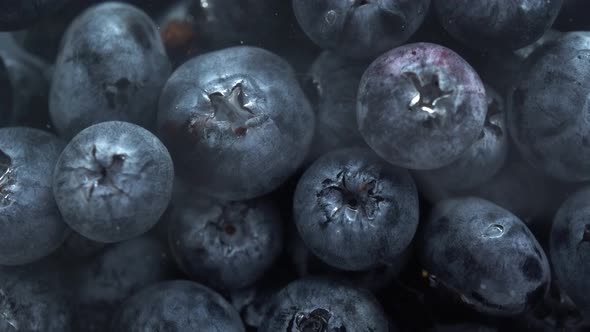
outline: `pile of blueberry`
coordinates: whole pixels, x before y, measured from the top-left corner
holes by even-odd
[[[0,332],[201,332],[590,331],[590,18],[590,0],[69,0],[0,0]]]

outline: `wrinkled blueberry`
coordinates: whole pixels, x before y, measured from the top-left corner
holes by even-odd
[[[37,129],[21,127],[0,128],[0,265],[15,265],[28,263],[48,255],[60,246],[65,239],[69,229],[63,221],[52,196],[52,171],[65,144],[53,135]]]
[[[383,158],[395,165],[411,169],[431,169],[443,167],[456,159],[476,141],[484,126],[486,110],[486,97],[483,85],[472,67],[453,51],[442,46],[426,43],[418,43],[405,45],[385,53],[372,63],[362,77],[358,93],[357,118],[360,131],[368,145],[372,148]]]
[[[430,4],[430,0],[351,0],[347,1],[335,0],[293,0],[293,9],[298,22],[309,38],[324,49],[333,51],[344,56],[360,58],[365,57],[373,57],[387,50],[402,44],[418,29],[425,17]]]
[[[144,289],[133,296],[122,305],[121,309],[115,316],[112,322],[110,332],[158,332],[162,331],[187,332],[244,332],[245,330],[239,315],[231,305],[217,293],[197,283],[177,280],[157,283]]]
[[[297,228],[303,240],[310,250],[327,264],[345,270],[363,270],[373,268],[383,264],[388,265],[397,262],[397,258],[411,242],[418,224],[418,199],[415,184],[407,171],[388,164],[380,159],[368,149],[341,149],[328,154],[322,157],[309,167],[299,181],[294,197],[294,217]]]
[[[302,331],[325,332],[367,331],[382,332],[390,331],[387,318],[380,305],[370,292],[330,279],[307,278],[294,281],[287,286],[276,295],[272,301],[260,327],[258,332],[273,332],[277,331],[296,332]]]
[[[169,226],[169,241],[173,255],[180,267],[190,276],[196,280],[212,287],[220,289],[235,289],[247,287],[261,277],[271,266],[281,251],[283,242],[281,221],[278,212],[271,202],[264,200],[227,202],[192,196],[194,197],[175,207],[173,219]]]
[[[563,203],[555,216],[551,231],[550,244],[551,261],[558,284],[565,292],[586,315],[590,314],[590,281],[588,277],[590,272],[590,191],[587,187],[574,194]]]
[[[55,199],[66,222],[73,229],[91,240],[102,242],[116,242],[132,238],[145,232],[155,225],[166,208],[171,197],[173,180],[173,164],[168,152],[162,143],[150,132],[136,125],[124,122],[113,121],[97,124],[87,128],[74,137],[64,150],[55,167],[53,189]]]
[[[107,331],[113,314],[126,299],[138,291],[150,285],[163,280],[171,276],[172,266],[172,261],[167,255],[165,246],[152,237],[142,236],[137,238],[116,244],[105,249],[101,254],[89,259],[76,269],[74,282],[72,287],[75,295],[74,304],[74,325],[77,331],[98,332]]]
[[[542,248],[528,228],[515,216],[508,211],[490,202],[477,198],[470,197],[443,201],[436,205],[428,221],[422,229],[420,251],[419,255],[424,269],[424,274],[428,276],[431,286],[441,292],[447,292],[475,310],[486,314],[507,316],[520,314],[539,303],[548,291],[550,279],[550,266]]]
[[[81,130],[95,123],[112,120],[132,122],[148,128],[153,125],[156,117],[158,96],[170,72],[170,66],[157,28],[148,16],[136,8],[122,3],[109,2],[89,8],[77,17],[65,33],[53,76],[50,93],[50,113],[53,123],[60,134],[67,137],[72,137]]]
[[[479,1],[459,0],[455,1],[441,0],[433,0],[433,4],[439,19],[444,28],[455,38],[463,42],[467,46],[474,48],[493,49],[499,48],[508,49],[516,49],[532,43],[541,37],[545,31],[549,29],[559,13],[563,0],[501,0]]]
[[[546,45],[532,56],[523,78],[515,88],[508,103],[508,126],[513,139],[523,156],[531,165],[540,169],[549,175],[565,181],[581,181],[590,180],[590,130],[588,114],[588,106],[586,102],[587,90],[590,85],[590,34],[583,32],[565,34],[560,38]]]
[[[168,81],[161,96],[158,117],[159,133],[171,152],[180,175],[194,184],[195,189],[205,194],[228,200],[243,200],[263,195],[275,189],[297,170],[306,155],[314,130],[314,114],[296,79],[294,72],[284,60],[270,52],[255,47],[233,47],[198,56],[178,68]]]
[[[54,13],[67,3],[69,0],[0,0],[0,31],[8,31],[24,29],[34,24],[44,18],[48,17]]]
[[[486,86],[486,92],[488,103],[488,109],[483,129],[475,142],[455,160],[448,165],[434,170],[416,171],[416,177],[428,188],[438,187],[439,189],[453,191],[470,189],[482,184],[498,172],[504,164],[508,153],[508,146],[509,140],[505,123],[504,99],[494,90],[490,86]]]
[[[361,77],[368,65],[365,61],[348,60],[326,50],[313,63],[304,85],[316,112],[316,127],[314,140],[310,153],[312,158],[338,148],[358,146],[366,146],[358,128],[356,117],[356,98],[359,84]]]

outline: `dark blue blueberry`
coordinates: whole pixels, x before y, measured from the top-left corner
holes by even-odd
[[[7,332],[79,332],[74,330],[71,321],[72,316],[70,303],[67,302],[69,293],[67,289],[69,278],[66,272],[67,267],[57,256],[53,255],[31,264],[15,267],[0,267],[0,331]]]
[[[516,49],[532,43],[541,37],[545,31],[549,29],[559,13],[563,0],[499,0],[481,1],[459,0],[455,1],[441,0],[434,0],[433,4],[441,24],[452,36],[461,41],[467,46],[477,49],[493,50],[498,48],[507,49]]]
[[[147,236],[143,236],[134,239],[119,243],[105,249],[101,254],[86,260],[75,272],[75,280],[73,285],[74,303],[74,324],[76,331],[97,332],[107,331],[113,314],[124,301],[138,291],[150,285],[172,276],[173,261],[167,255],[165,246],[155,239]]]
[[[505,122],[504,100],[491,86],[486,86],[486,93],[488,105],[484,126],[477,140],[455,160],[448,165],[434,170],[416,171],[415,175],[427,190],[437,189],[455,192],[476,187],[488,180],[501,169],[507,156],[509,140]]]
[[[304,278],[291,283],[276,295],[269,306],[268,311],[258,332],[274,332],[278,331],[293,332],[306,331],[337,332],[360,331],[387,332],[391,331],[386,315],[380,305],[370,292],[361,288],[357,288],[331,279]]]
[[[316,125],[315,136],[310,153],[310,157],[314,158],[332,150],[339,148],[358,146],[366,146],[358,128],[356,117],[356,98],[359,84],[361,77],[368,65],[366,61],[356,61],[343,58],[331,52],[325,51],[313,63],[308,76],[304,84],[309,97],[316,112]]]
[[[11,93],[12,105],[5,110],[0,110],[0,119],[5,125],[20,126],[29,126],[44,129],[49,127],[48,99],[49,89],[48,75],[46,73],[48,65],[38,58],[27,53],[17,45],[10,36],[0,37],[0,62],[4,63],[10,84],[10,88],[6,91],[0,92],[0,103],[4,103],[2,93]],[[10,99],[9,101],[0,108],[6,107],[4,105],[10,105]]]
[[[213,52],[194,58],[177,69],[167,83],[161,96],[158,117],[159,132],[165,144],[169,147],[180,175],[192,182],[197,191],[225,200],[243,200],[263,195],[275,189],[295,172],[304,159],[314,132],[314,113],[298,83],[290,65],[273,53],[255,47],[234,47]]]
[[[297,228],[307,247],[317,256],[329,265],[346,270],[366,270],[383,264],[388,265],[398,262],[397,258],[411,242],[418,224],[418,199],[415,184],[407,171],[388,164],[380,159],[369,149],[339,149],[320,158],[307,170],[298,183],[294,198],[294,217]]]
[[[57,203],[66,223],[73,229],[91,240],[102,242],[116,242],[132,238],[145,232],[155,225],[165,210],[170,200],[174,175],[172,161],[164,145],[150,132],[136,125],[124,122],[113,121],[97,124],[87,128],[74,137],[64,150],[55,166],[53,191]]]
[[[8,31],[24,29],[33,25],[37,22],[52,15],[68,2],[68,0],[0,0],[0,31]]]
[[[411,169],[435,169],[449,164],[463,153],[477,140],[483,129],[487,106],[484,88],[477,74],[468,63],[453,51],[442,46],[426,43],[418,43],[403,46],[385,53],[371,64],[362,77],[358,93],[357,118],[360,131],[368,145],[376,151],[378,155],[395,165]]]
[[[72,137],[81,130],[95,123],[112,120],[118,120],[136,123],[145,127],[153,126],[156,116],[158,96],[170,72],[170,66],[157,27],[146,14],[134,7],[121,3],[109,2],[89,8],[76,18],[63,37],[62,44],[56,63],[50,94],[50,113],[53,123],[60,134],[67,137]]]
[[[536,305],[543,299],[549,288],[550,277],[550,266],[542,248],[523,222],[506,210],[490,202],[477,198],[470,197],[443,201],[436,205],[428,221],[423,227],[421,237],[422,242],[419,255],[424,271],[430,281],[430,285],[440,292],[448,292],[476,311],[492,315],[517,315]]]
[[[508,126],[513,139],[525,159],[533,166],[542,170],[549,175],[565,181],[581,181],[590,180],[590,127],[586,100],[587,90],[590,85],[590,34],[584,32],[564,34],[561,38],[547,44],[529,58],[529,63],[523,78],[515,88],[508,103]]]
[[[112,322],[110,331],[115,332],[220,332],[245,332],[240,316],[228,302],[218,294],[202,285],[188,281],[168,281],[152,285],[135,294],[122,305],[120,310],[115,316]]]
[[[590,189],[586,187],[574,194],[564,202],[555,216],[551,231],[550,244],[551,261],[558,284],[565,292],[586,315],[590,314],[590,281],[588,277],[590,271]]]
[[[28,263],[48,255],[60,246],[65,239],[69,229],[63,221],[52,195],[52,171],[65,144],[53,135],[40,130],[22,127],[0,129],[0,265],[15,265]]]
[[[65,256],[75,261],[84,260],[89,258],[97,254],[108,246],[104,243],[91,240],[83,236],[76,232],[70,232],[70,233],[64,242],[61,248],[62,251]]]
[[[193,196],[179,205],[175,205],[172,220],[169,226],[169,241],[173,255],[180,267],[190,276],[196,280],[217,289],[235,289],[247,287],[257,280],[268,270],[280,253],[283,246],[281,218],[276,208],[267,200],[226,202]]]
[[[293,0],[293,9],[298,22],[309,38],[324,49],[333,51],[343,56],[360,58],[376,56],[385,51],[402,44],[417,30],[424,20],[430,4],[430,0],[352,0],[348,1],[334,0]]]

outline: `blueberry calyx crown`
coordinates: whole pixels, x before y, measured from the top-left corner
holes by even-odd
[[[94,176],[94,179],[91,184],[89,189],[87,198],[90,199],[94,192],[97,187],[102,186],[108,186],[112,188],[117,192],[121,194],[126,195],[124,191],[116,185],[113,179],[116,173],[120,172],[123,166],[123,164],[127,156],[124,154],[114,154],[111,156],[109,164],[106,165],[102,162],[101,162],[97,156],[97,149],[96,145],[94,145],[91,152],[92,156],[98,167],[98,174]]]
[[[368,220],[374,220],[379,209],[379,203],[385,200],[383,197],[376,194],[377,181],[374,179],[361,178],[361,174],[352,174],[347,170],[343,170],[338,173],[334,179],[325,179],[322,183],[323,189],[317,192],[318,204],[324,211],[326,218],[326,222],[332,221],[336,218],[338,219],[343,218],[347,221],[353,221],[358,220],[359,214],[363,214]]]
[[[342,326],[338,327],[328,330],[328,323],[332,317],[331,313],[327,310],[321,308],[317,308],[308,313],[300,311],[293,315],[293,317],[289,323],[287,330],[289,332],[346,332],[346,328]]]
[[[416,93],[410,101],[408,108],[413,111],[421,112],[425,112],[432,117],[440,113],[445,113],[445,109],[437,108],[438,102],[453,95],[453,90],[442,90],[439,84],[438,75],[434,74],[427,83],[423,83],[421,77],[415,73],[411,72],[407,72],[403,74],[413,85],[416,91]]]
[[[2,151],[0,149],[0,203],[3,205],[8,205],[11,201],[10,196],[11,192],[9,189],[10,186],[14,184],[15,181],[13,177],[13,169],[11,165],[12,161],[10,157]]]
[[[208,95],[212,107],[214,111],[212,116],[218,121],[225,121],[230,123],[232,130],[237,136],[241,136],[245,135],[249,127],[255,124],[253,121],[256,117],[252,110],[245,105],[245,94],[242,86],[242,82],[237,82],[226,95],[220,92],[215,92]]]

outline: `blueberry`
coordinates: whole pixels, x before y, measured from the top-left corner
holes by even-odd
[[[408,172],[388,164],[380,159],[369,150],[357,148],[337,150],[318,159],[304,174],[299,181],[294,197],[294,215],[296,226],[303,240],[310,250],[327,264],[345,270],[363,270],[373,268],[383,264],[389,265],[395,263],[397,258],[411,242],[418,224],[418,199],[415,184]]]
[[[170,72],[170,66],[156,26],[147,15],[134,7],[122,3],[108,2],[88,9],[76,18],[65,33],[54,71],[50,94],[50,114],[57,131],[63,136],[72,137],[81,130],[95,123],[112,120],[119,120],[135,123],[149,128],[155,121],[158,96]]]
[[[171,197],[173,180],[173,164],[166,148],[154,135],[139,126],[124,122],[112,121],[97,124],[87,128],[74,137],[64,150],[55,166],[53,190],[57,204],[65,220],[75,231],[92,240],[102,242],[116,242],[132,238],[145,232],[155,225],[166,208]]]
[[[479,186],[498,172],[504,164],[508,153],[508,138],[505,120],[504,100],[491,86],[486,86],[488,105],[484,126],[477,140],[455,160],[448,165],[437,169],[414,172],[427,188],[437,187],[443,190],[455,191],[470,189]]]
[[[419,254],[424,270],[434,288],[441,292],[449,292],[471,308],[486,314],[507,316],[520,314],[539,303],[548,291],[550,279],[550,267],[542,248],[535,238],[522,221],[508,211],[490,202],[473,197],[446,200],[437,204],[421,233],[422,243]]]
[[[315,136],[311,151],[311,157],[316,157],[335,149],[356,146],[366,146],[358,128],[356,117],[356,99],[359,83],[362,75],[368,65],[365,61],[351,60],[341,57],[331,52],[325,51],[313,63],[304,86],[316,111],[316,129]]]
[[[360,131],[366,142],[383,158],[395,165],[411,169],[433,169],[443,167],[456,159],[476,141],[484,126],[486,110],[486,97],[483,85],[478,76],[468,63],[451,50],[439,45],[426,43],[418,43],[403,46],[392,50],[379,57],[371,64],[362,77],[358,93],[357,116]]]
[[[314,127],[314,114],[296,79],[294,72],[284,60],[270,52],[255,47],[234,47],[205,54],[194,58],[177,69],[168,81],[161,95],[158,117],[159,133],[171,152],[180,175],[192,182],[197,191],[226,200],[243,200],[263,195],[275,189],[297,170],[305,156],[312,138]]]
[[[590,300],[588,296],[590,292],[590,282],[587,277],[590,272],[590,224],[589,220],[590,208],[588,201],[590,191],[587,187],[574,194],[563,203],[555,216],[551,231],[550,246],[551,260],[557,282],[585,314],[590,314]]]
[[[243,288],[249,286],[263,275],[273,263],[282,250],[282,228],[279,214],[275,207],[268,200],[240,201],[225,202],[194,196],[175,208],[173,219],[169,226],[169,241],[174,258],[184,271],[191,277],[212,287],[225,290]]]
[[[360,58],[365,57],[373,57],[387,50],[402,44],[418,29],[424,19],[430,4],[430,0],[352,0],[348,1],[332,0],[293,0],[293,9],[296,17],[302,28],[313,41],[324,49],[333,51],[343,56]]]
[[[64,273],[66,266],[54,255],[31,264],[15,267],[0,267],[0,310],[1,314],[0,325],[0,331],[13,332],[25,331],[30,332],[76,332],[71,325],[71,307],[67,301],[68,295],[66,286],[68,282],[68,274]]]
[[[328,279],[307,278],[297,280],[291,283],[278,293],[272,301],[260,327],[258,332],[267,332],[284,331],[288,332],[309,331],[335,332],[358,331],[390,332],[388,321],[383,310],[371,293],[361,288],[357,288],[334,280]]]
[[[508,126],[512,137],[523,156],[531,165],[560,180],[576,182],[590,180],[590,159],[586,157],[590,154],[590,127],[588,121],[586,99],[587,90],[590,84],[590,54],[587,50],[590,46],[590,34],[584,32],[564,34],[561,38],[547,44],[532,56],[523,78],[516,87],[511,95],[508,112]]]
[[[245,330],[238,314],[225,299],[213,291],[197,283],[186,281],[167,281],[152,285],[135,294],[122,305],[121,309],[115,316],[112,322],[110,332],[154,332],[163,331],[186,332],[196,331],[205,332],[244,332]]]
[[[23,29],[28,27],[43,19],[52,15],[60,8],[66,4],[69,0],[0,0],[0,31],[10,31]]]
[[[29,263],[49,254],[59,247],[66,237],[69,230],[63,221],[52,196],[52,184],[51,173],[65,144],[53,135],[37,129],[21,127],[0,128],[0,205],[2,209],[0,213],[0,265],[16,265]]]
[[[549,29],[559,13],[563,0],[498,0],[473,2],[468,0],[451,1],[443,0],[434,0],[433,4],[439,19],[441,23],[450,34],[470,47],[478,49],[516,49],[532,43],[541,37],[545,31]]]
[[[91,257],[97,254],[108,246],[104,243],[91,240],[83,236],[76,232],[70,232],[70,233],[62,245],[61,249],[65,256],[76,261],[80,260],[82,261]]]
[[[590,22],[587,17],[586,13],[590,10],[590,3],[585,0],[563,0],[563,5],[555,22],[554,27],[561,31],[578,31],[590,29]]]
[[[147,236],[142,236],[137,238],[116,244],[107,248],[99,255],[87,260],[76,270],[73,288],[75,299],[74,323],[78,331],[107,331],[112,315],[124,301],[138,291],[150,285],[166,279],[172,275],[172,260],[167,256],[165,246],[155,239]]]
[[[11,93],[12,106],[2,111],[1,120],[5,125],[18,126],[28,126],[43,129],[49,126],[48,100],[49,86],[48,78],[46,72],[48,65],[41,60],[27,53],[15,44],[12,38],[8,37],[6,44],[0,46],[0,62],[3,62],[7,71],[10,86],[7,91],[5,85],[1,88],[5,91],[0,93]],[[0,101],[4,99],[0,94]],[[10,101],[6,104],[10,105]]]

